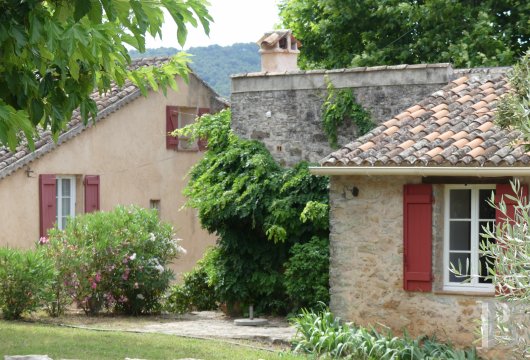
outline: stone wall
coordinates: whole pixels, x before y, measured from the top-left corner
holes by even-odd
[[[389,66],[322,71],[296,71],[277,74],[259,73],[237,75],[232,78],[232,127],[240,137],[261,140],[282,165],[292,165],[302,160],[317,162],[332,151],[321,125],[321,107],[326,95],[326,78],[330,80],[336,88],[353,88],[358,102],[371,112],[373,119],[377,122],[382,122],[420,101],[428,95],[446,85],[454,77],[450,64],[429,65]],[[342,127],[339,131],[339,145],[344,145],[358,136],[355,127],[351,125]]]
[[[435,279],[432,293],[407,292],[403,289],[403,185],[407,183],[420,183],[421,177],[344,176],[331,178],[330,199],[331,204],[330,223],[330,268],[331,308],[334,313],[343,318],[365,326],[383,324],[398,332],[405,329],[413,336],[426,335],[435,335],[442,340],[449,340],[456,345],[470,346],[476,338],[475,332],[479,329],[482,307],[481,302],[493,300],[493,296],[483,296],[450,293],[442,291],[443,253],[443,185],[434,185],[435,201],[433,211],[433,270]],[[351,188],[355,185],[359,190],[358,197],[352,197]]]

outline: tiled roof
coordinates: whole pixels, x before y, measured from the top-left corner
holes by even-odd
[[[32,152],[26,145],[25,140],[17,147],[15,152],[11,152],[8,148],[0,146],[0,179],[4,178],[25,165],[51,151],[70,139],[76,136],[86,129],[92,126],[92,120],[85,126],[77,109],[73,114],[65,129],[59,137],[57,143],[54,143],[50,130],[39,131],[39,138],[35,140],[35,150]],[[104,94],[99,94],[97,90],[91,94],[91,98],[97,103],[98,113],[96,121],[100,121],[141,95],[140,91],[137,87],[127,80],[121,88],[114,84],[111,90]],[[170,57],[156,57],[133,60],[130,68],[136,68],[144,66],[159,66],[168,61]],[[207,84],[197,77],[206,86],[211,89]]]
[[[497,74],[486,76],[474,76],[470,73],[453,81],[421,102],[382,124],[364,136],[346,145],[339,150],[329,155],[321,161],[321,166],[512,166],[522,166],[530,164],[530,157],[524,146],[517,142],[520,134],[516,131],[502,130],[494,124],[495,111],[498,99],[508,91],[509,87],[505,76]]]

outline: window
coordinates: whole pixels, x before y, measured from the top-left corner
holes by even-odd
[[[488,265],[491,261],[486,257],[481,255],[481,248],[486,240],[481,235],[483,227],[494,227],[495,219],[495,210],[487,203],[495,191],[495,185],[447,185],[445,191],[444,261],[444,290],[461,291],[494,291],[490,280],[483,279],[487,272]],[[461,274],[457,275],[450,270],[453,265]]]
[[[64,229],[66,225],[68,217],[75,217],[75,204],[76,196],[75,185],[76,181],[74,176],[56,176],[56,218],[57,224],[59,229]]]
[[[174,137],[168,134],[175,130],[194,123],[197,118],[205,114],[210,112],[209,108],[191,108],[171,106],[166,106],[166,148],[169,149],[183,151],[204,151],[207,147],[207,139],[199,139],[193,142],[188,136],[182,136]]]
[[[150,202],[150,208],[152,209],[156,209],[157,211],[158,216],[160,217],[160,212],[161,208],[160,205],[160,200],[158,199],[151,199]]]
[[[194,123],[197,117],[197,109],[193,108],[180,108],[180,111],[178,119],[178,128],[182,128],[186,126]],[[198,149],[197,141],[192,141],[189,137],[183,136],[179,136],[178,141],[178,150],[188,150],[197,151]]]

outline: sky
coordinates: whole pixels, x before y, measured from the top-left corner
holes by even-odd
[[[210,4],[209,11],[214,20],[210,28],[210,36],[206,36],[202,27],[196,28],[188,27],[189,32],[184,49],[188,49],[189,47],[206,46],[215,44],[223,46],[230,45],[236,43],[256,42],[265,32],[272,30],[279,21],[277,4],[279,0],[209,0]],[[162,39],[147,38],[147,48],[170,47],[180,48],[176,36],[176,26],[169,15],[167,14],[163,28]]]

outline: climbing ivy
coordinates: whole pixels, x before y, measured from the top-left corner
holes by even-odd
[[[324,131],[328,138],[330,145],[334,148],[338,147],[337,138],[338,129],[345,121],[356,126],[357,132],[357,136],[361,136],[365,134],[369,131],[374,128],[375,124],[373,121],[369,112],[356,102],[356,98],[352,89],[336,89],[328,78],[326,79],[327,87],[327,95],[322,107],[322,121]]]

